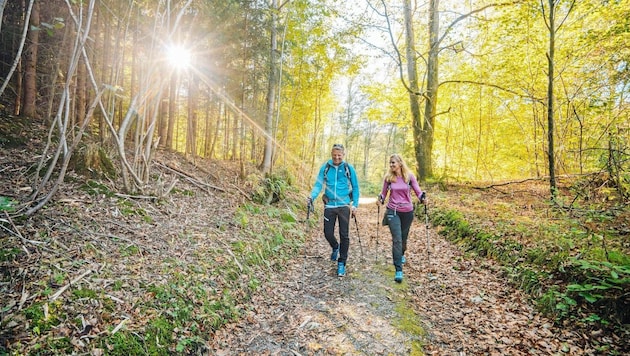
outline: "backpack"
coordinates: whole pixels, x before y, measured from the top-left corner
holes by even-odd
[[[351,178],[351,173],[349,167],[349,166],[346,162],[342,162],[345,169],[345,173],[347,180],[348,178],[349,196],[352,201],[353,199],[353,190]],[[328,185],[327,184],[327,174],[329,170],[332,166],[329,162],[326,162],[326,167],[324,170],[324,186]],[[324,193],[322,196],[322,200],[323,200],[325,204],[327,204],[329,199],[326,195],[324,189]]]

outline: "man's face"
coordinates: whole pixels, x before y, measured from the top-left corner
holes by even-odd
[[[338,165],[342,162],[344,157],[344,153],[343,150],[335,149],[334,148],[331,152],[331,154],[332,160],[334,165]]]

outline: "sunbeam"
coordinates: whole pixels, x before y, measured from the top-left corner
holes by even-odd
[[[189,67],[191,63],[191,52],[186,48],[182,46],[176,45],[171,45],[166,47],[166,52],[169,62],[173,67],[181,70]]]

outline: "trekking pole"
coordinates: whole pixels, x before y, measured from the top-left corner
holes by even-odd
[[[424,191],[421,196],[420,200],[424,205],[425,224],[426,238],[427,251],[428,267],[429,270],[428,275],[429,280],[433,280],[437,278],[437,277],[432,276],[432,269],[430,257],[430,249],[429,228],[428,211],[426,199],[426,194]]]
[[[375,263],[378,263],[379,243],[379,239],[380,223],[380,204],[377,204],[377,218],[376,225],[377,223],[376,242],[376,246]]]
[[[352,214],[354,219],[357,232],[357,235],[359,242],[361,253],[361,259],[364,260],[364,256],[361,242],[360,237],[358,224],[357,219],[355,214]]]
[[[309,201],[307,205],[307,215],[306,219],[307,229],[307,234],[306,238],[310,238],[310,224],[310,216],[311,212],[315,212],[314,211],[313,201]],[[305,266],[307,261],[307,257],[306,240],[303,247],[304,251],[304,257],[302,269],[302,290],[304,290],[305,280]]]

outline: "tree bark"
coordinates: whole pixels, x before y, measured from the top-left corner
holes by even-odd
[[[37,66],[38,58],[39,36],[40,30],[31,30],[36,28],[38,29],[40,25],[40,6],[38,1],[34,2],[30,19],[30,30],[27,36],[27,49],[25,53],[24,70],[24,80],[23,107],[22,114],[27,117],[34,118],[38,118],[37,109],[37,92],[38,88],[37,83]]]
[[[549,8],[548,22],[549,36],[548,69],[547,107],[548,141],[548,147],[547,152],[548,158],[550,191],[552,200],[555,200],[556,192],[557,189],[555,175],[554,135],[554,63],[555,41],[555,0],[548,0]]]
[[[190,154],[193,160],[197,157],[197,111],[198,93],[197,82],[195,78],[191,77],[189,80],[188,121],[187,140],[187,153]]]
[[[273,142],[272,138],[273,130],[273,117],[275,106],[275,96],[277,84],[276,73],[276,57],[277,45],[276,41],[277,35],[276,24],[277,20],[278,4],[278,0],[272,0],[271,16],[270,23],[270,46],[269,69],[269,77],[267,95],[267,107],[265,125],[265,145],[263,162],[261,168],[262,172],[267,173],[271,171],[272,164]]]
[[[429,48],[427,64],[427,81],[423,127],[421,133],[421,161],[419,161],[419,166],[420,172],[418,172],[419,179],[423,182],[429,177],[433,177],[432,151],[434,136],[434,125],[437,108],[438,94],[438,90],[439,44],[440,42],[438,37],[439,29],[439,0],[430,0],[429,19]]]
[[[4,18],[3,14],[7,3],[7,0],[0,0],[0,19],[2,19]],[[1,34],[1,30],[2,22],[4,21],[0,21],[0,32]]]
[[[417,95],[419,91],[419,85],[417,75],[417,63],[416,58],[415,35],[413,27],[413,20],[411,8],[411,0],[404,0],[404,7],[405,37],[406,47],[407,75],[409,83],[409,88],[408,93],[410,104],[410,111],[412,118],[412,122],[414,141],[414,151],[416,160],[418,164],[418,170],[417,175],[420,182],[424,181],[426,169],[426,163],[427,159],[424,155],[422,129],[423,131],[422,117],[420,111],[419,99]]]
[[[176,99],[177,93],[176,89],[178,82],[176,74],[172,72],[169,87],[168,113],[168,120],[166,138],[165,147],[166,147],[172,150],[174,149],[173,141],[175,124],[176,120]]]

